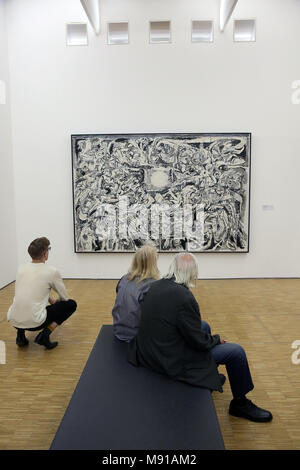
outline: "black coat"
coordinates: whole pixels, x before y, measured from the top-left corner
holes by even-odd
[[[211,348],[220,343],[220,335],[211,335],[203,331],[201,327],[201,318],[198,304],[190,290],[183,285],[177,283],[172,279],[162,279],[152,284],[141,308],[141,320],[137,336],[128,344],[128,353],[127,358],[129,362],[136,366],[140,365],[167,375],[174,379],[198,386],[222,392],[222,388],[215,361],[210,352]]]

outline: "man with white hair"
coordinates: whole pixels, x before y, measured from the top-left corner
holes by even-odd
[[[195,257],[189,253],[180,253],[175,256],[166,277],[152,284],[141,308],[141,320],[137,336],[129,343],[128,352],[128,361],[136,366],[140,365],[167,375],[173,379],[212,390],[223,391],[220,376],[217,369],[218,365],[225,364],[233,396],[229,409],[229,413],[234,416],[241,417],[257,422],[267,422],[272,420],[272,414],[268,411],[260,408],[246,398],[246,394],[254,388],[245,351],[240,345],[228,342],[217,335],[211,335],[210,327],[206,322],[202,321],[198,304],[189,288],[194,286],[198,276],[198,269]]]

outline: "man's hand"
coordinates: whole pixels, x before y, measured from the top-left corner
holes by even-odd
[[[227,340],[226,340],[222,338],[220,338],[220,343],[223,344],[227,343]]]
[[[52,305],[57,302],[57,299],[50,297],[49,298],[49,303]]]

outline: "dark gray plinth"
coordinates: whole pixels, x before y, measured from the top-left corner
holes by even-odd
[[[101,330],[52,444],[51,450],[183,450],[225,449],[214,405],[210,391],[180,383],[141,367],[137,368],[128,363],[126,359],[126,344],[114,339],[112,326],[104,325]]]

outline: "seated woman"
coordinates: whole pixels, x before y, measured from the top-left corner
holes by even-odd
[[[128,342],[136,336],[139,326],[141,311],[140,306],[152,283],[160,278],[157,263],[157,252],[154,246],[145,245],[138,249],[134,255],[132,263],[128,273],[122,277],[118,283],[116,290],[117,294],[116,300],[112,312],[113,317],[114,333],[115,337],[120,340]]]

